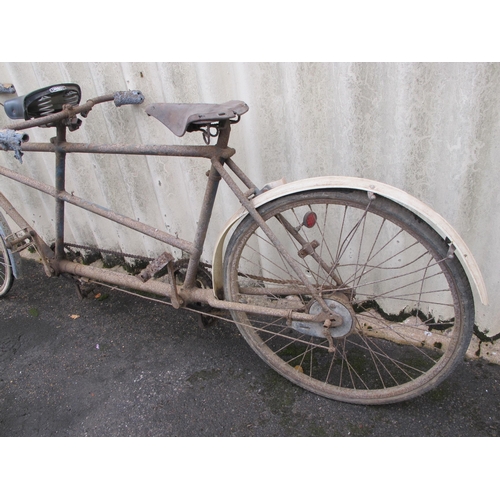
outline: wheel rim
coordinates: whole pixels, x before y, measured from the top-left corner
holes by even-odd
[[[327,302],[339,304],[349,310],[353,324],[347,333],[329,329],[330,335],[320,335],[324,325],[314,325],[313,336],[285,318],[260,317],[234,312],[233,316],[245,338],[256,352],[277,371],[302,387],[327,397],[351,402],[382,403],[408,399],[433,387],[448,375],[468,345],[467,327],[471,329],[470,290],[465,279],[457,286],[457,274],[464,274],[458,262],[448,258],[446,245],[427,225],[403,208],[383,199],[370,200],[366,194],[329,193],[320,195],[312,194],[291,196],[287,202],[279,201],[265,208],[261,213],[308,277]],[[230,300],[279,307],[287,303],[302,304],[294,310],[308,312],[315,300],[297,287],[297,276],[261,232],[252,221],[246,221],[235,234],[228,248],[226,263],[226,294]],[[296,229],[304,241],[297,242],[284,227],[282,216]],[[310,228],[303,222],[313,212],[317,221]]]
[[[12,284],[13,276],[9,258],[6,247],[2,238],[0,236],[0,296],[5,295],[9,290]]]

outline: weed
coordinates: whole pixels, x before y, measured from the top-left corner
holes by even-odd
[[[39,312],[37,308],[31,307],[28,312],[30,316],[34,317],[38,317],[39,316]]]

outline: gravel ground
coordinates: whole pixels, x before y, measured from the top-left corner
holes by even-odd
[[[321,398],[296,387],[267,367],[250,349],[232,324],[220,321],[211,327],[202,329],[194,313],[180,311],[108,289],[95,289],[85,300],[79,298],[72,283],[62,278],[47,279],[39,265],[31,261],[23,261],[24,277],[16,282],[10,293],[0,301],[0,436],[404,436],[497,436],[500,432],[500,366],[483,361],[464,362],[449,379],[436,389],[415,400],[390,406],[372,407],[355,406]]]

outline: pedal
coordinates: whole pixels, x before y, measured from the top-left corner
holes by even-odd
[[[151,262],[139,275],[140,279],[145,282],[165,269],[168,265],[168,264],[174,260],[174,257],[170,253],[166,252]]]
[[[24,229],[11,235],[6,238],[6,243],[7,247],[14,253],[19,252],[33,244],[33,240],[31,232],[27,229]]]

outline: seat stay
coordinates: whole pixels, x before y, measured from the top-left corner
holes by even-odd
[[[222,121],[238,117],[247,112],[249,108],[247,104],[242,101],[233,100],[222,104],[210,104],[206,103],[188,104],[166,103],[155,103],[148,106],[145,111],[149,115],[157,119],[171,130],[177,137],[182,137],[185,133],[194,130],[191,126],[203,126]]]

